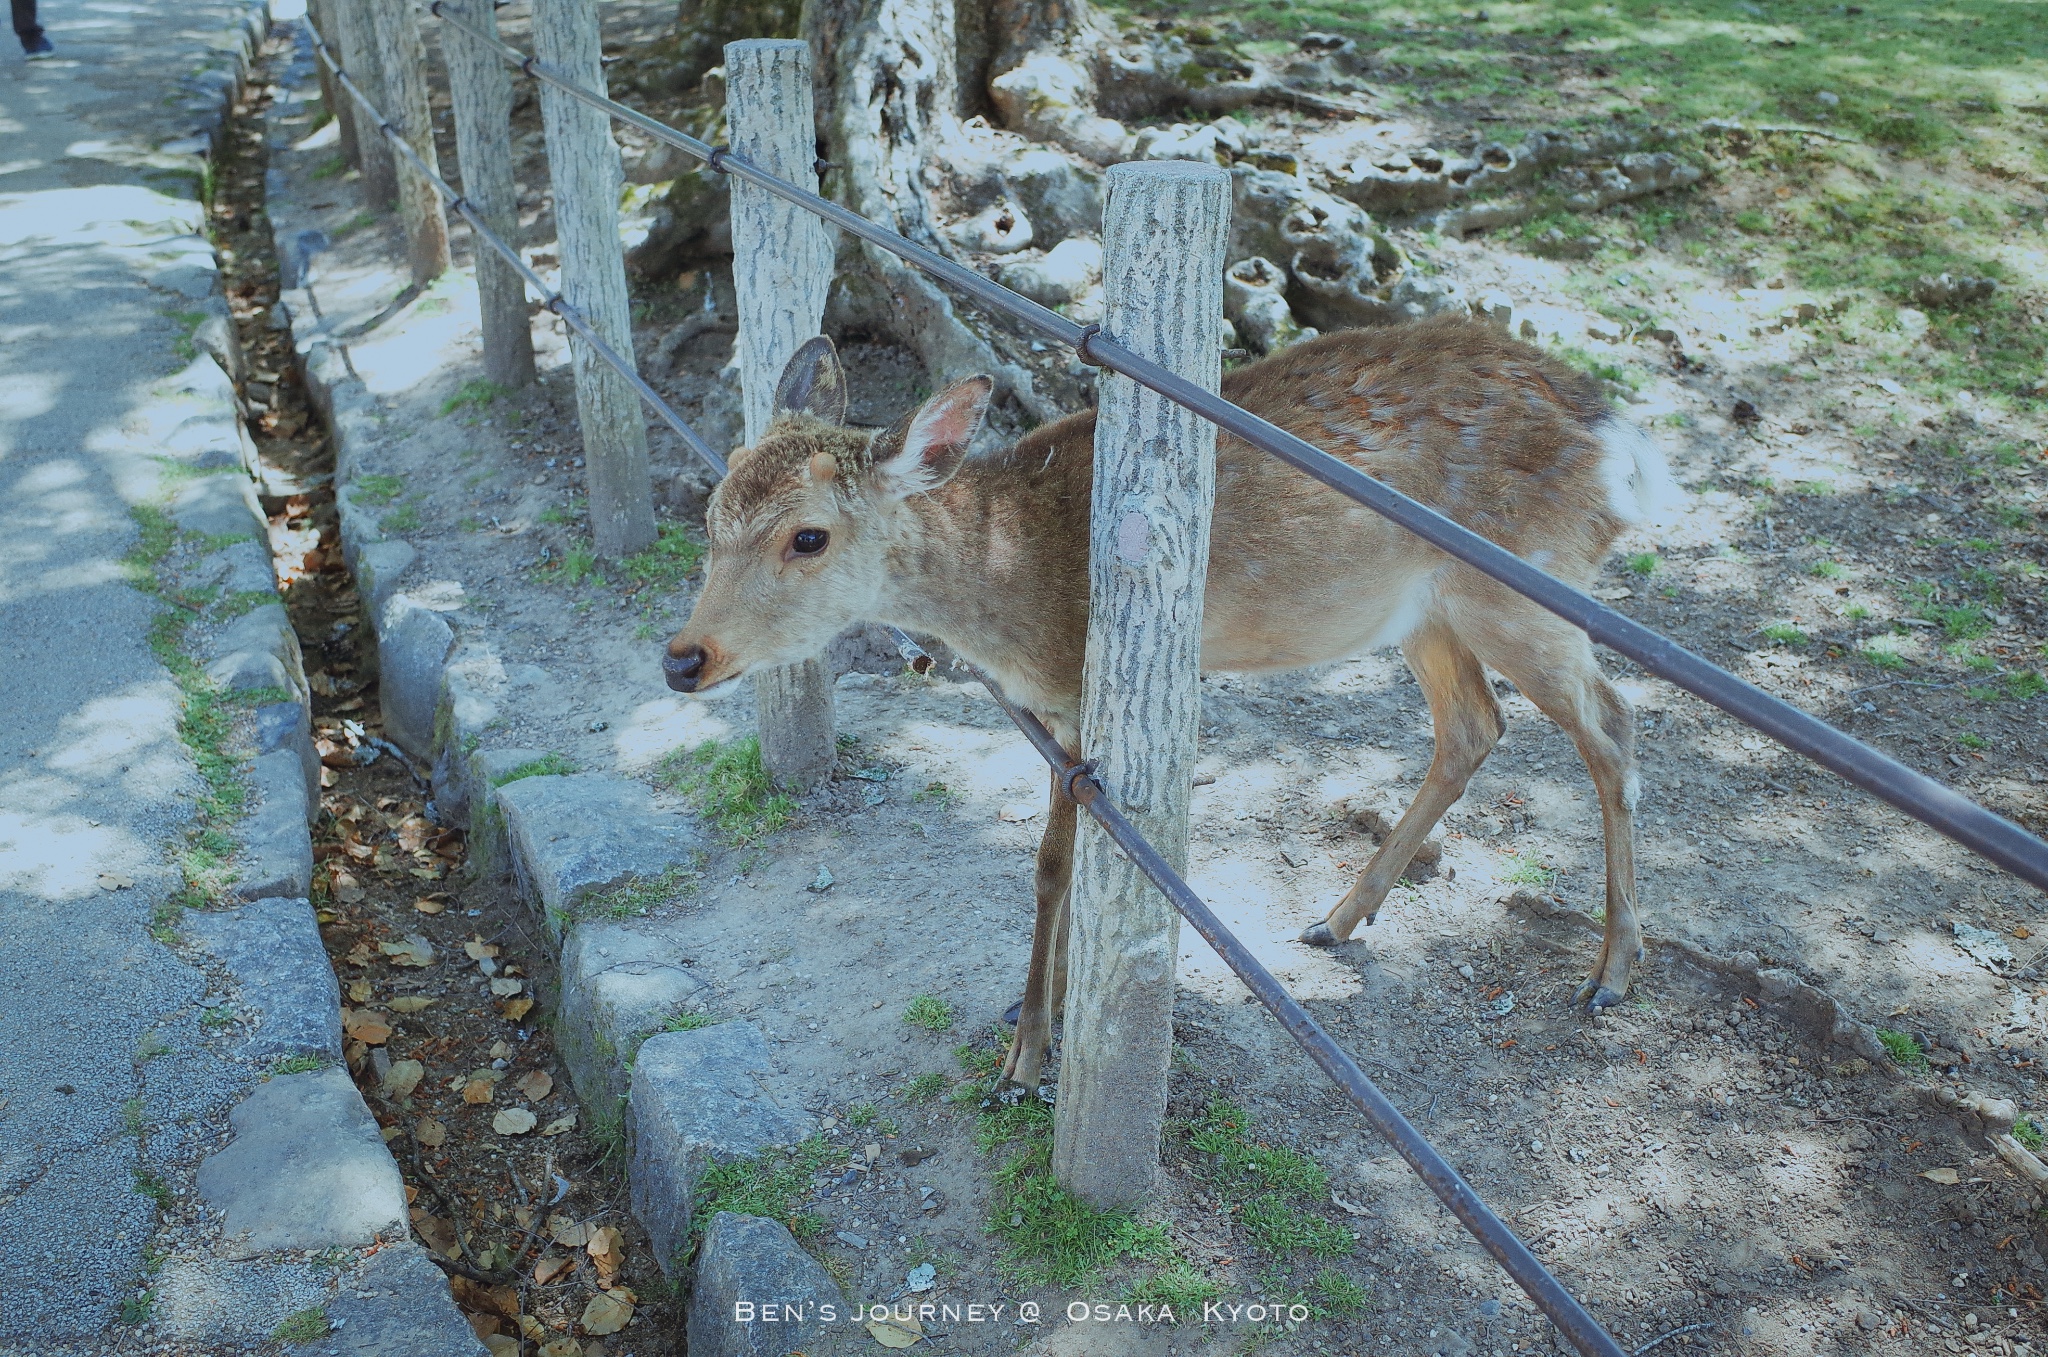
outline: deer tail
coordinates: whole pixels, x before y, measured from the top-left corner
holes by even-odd
[[[1635,525],[1656,522],[1676,506],[1680,496],[1662,452],[1641,428],[1617,414],[1606,413],[1597,421],[1593,430],[1602,447],[1601,475],[1607,489],[1611,512],[1624,523]]]

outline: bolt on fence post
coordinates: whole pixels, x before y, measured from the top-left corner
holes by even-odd
[[[390,107],[368,7],[370,0],[325,0],[335,26],[326,36],[337,46],[347,74],[379,110]],[[378,211],[391,210],[398,201],[396,154],[381,134],[366,119],[357,124],[357,165],[367,206]],[[356,115],[352,100],[337,91],[337,97]]]
[[[833,272],[834,244],[824,223],[811,213],[740,179],[731,182],[731,222],[739,328],[735,348],[743,391],[746,440],[759,440],[773,415],[773,394],[786,361],[802,343],[818,334]],[[810,48],[802,40],[752,39],[725,46],[728,135],[733,153],[784,179],[816,189],[816,142]],[[827,780],[836,760],[832,672],[821,656],[753,676],[763,766],[785,788],[808,791]]]
[[[633,362],[630,305],[617,217],[624,173],[608,115],[543,81],[540,95],[561,266],[559,292],[586,318],[599,337],[629,363]],[[635,388],[578,338],[571,341],[593,542],[598,556],[613,560],[644,550],[656,540],[645,418]],[[532,19],[534,51],[538,59],[566,81],[601,94],[606,92],[596,0],[534,0]]]
[[[439,173],[426,81],[424,48],[412,0],[369,0],[369,8],[387,102],[379,106],[402,138],[427,165]],[[398,205],[407,240],[410,272],[414,285],[425,286],[450,267],[447,227],[441,198],[433,184],[407,164],[398,170]]]
[[[1178,871],[1185,868],[1190,794],[1200,713],[1201,633],[1215,475],[1215,425],[1128,379],[1105,372],[1099,388],[1090,537],[1090,605],[1082,709],[1082,747],[1107,795]],[[1052,1163],[1058,1184],[1098,1207],[1130,1205],[1153,1191],[1165,1111],[1179,932],[1176,910],[1089,816],[1080,817],[1072,882],[1064,1042]],[[1163,161],[1117,165],[1107,175],[1103,229],[1107,310],[1103,330],[1137,354],[1214,392],[1221,378],[1222,274],[1230,208],[1230,176],[1220,167]]]
[[[339,149],[346,163],[361,170],[361,157],[357,139],[355,119],[357,111],[353,101],[333,78],[326,64],[316,59],[314,66],[324,107],[336,124]],[[337,43],[339,31],[332,16],[338,0],[308,0],[309,15],[318,34],[331,45]]]
[[[518,218],[510,130],[513,90],[509,71],[496,55],[463,32],[442,28],[440,45],[448,74],[456,131],[462,194],[492,232],[509,242],[517,240]],[[521,276],[499,254],[478,242],[472,250],[480,307],[486,378],[500,386],[517,390],[535,379],[535,363],[525,289]],[[491,0],[442,0],[442,8],[454,18],[496,37],[495,7]]]

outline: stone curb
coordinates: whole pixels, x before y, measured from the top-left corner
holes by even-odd
[[[707,841],[694,819],[658,808],[646,784],[604,773],[521,773],[544,756],[540,750],[483,747],[497,714],[504,667],[486,636],[456,632],[436,610],[405,592],[406,575],[420,556],[413,546],[385,533],[376,516],[359,504],[351,488],[390,417],[351,367],[346,339],[329,333],[316,300],[323,233],[295,226],[288,183],[278,170],[267,185],[286,286],[280,303],[310,397],[334,440],[336,493],[342,549],[374,631],[385,730],[407,754],[431,767],[436,816],[468,829],[471,871],[509,874],[559,946],[558,1048],[586,1114],[601,1124],[626,1119],[632,1202],[668,1271],[687,1250],[695,1185],[708,1165],[798,1142],[817,1130],[817,1120],[767,1091],[775,1073],[766,1038],[750,1023],[732,1022],[681,1034],[661,1031],[702,986],[675,942],[606,915],[606,893],[696,866]],[[838,1290],[778,1224],[767,1231],[732,1230],[715,1252],[714,1277],[783,1276],[807,1263],[836,1302]],[[754,1352],[744,1328],[722,1324],[723,1339],[703,1338],[706,1352]]]
[[[236,829],[239,907],[188,914],[181,932],[235,977],[241,1013],[257,1021],[239,1055],[253,1063],[309,1066],[259,1082],[229,1114],[234,1137],[198,1166],[197,1190],[225,1223],[219,1257],[170,1266],[160,1279],[161,1327],[182,1338],[260,1344],[285,1313],[324,1303],[338,1330],[301,1351],[377,1357],[486,1357],[486,1350],[454,1303],[443,1274],[407,1236],[405,1185],[370,1111],[343,1065],[338,986],[308,896],[313,866],[310,826],[319,814],[319,773],[302,652],[278,590],[257,490],[259,468],[237,389],[247,373],[210,248],[191,250],[175,276],[151,280],[180,290],[211,313],[194,336],[202,352],[171,384],[183,419],[163,442],[169,456],[202,475],[177,489],[167,510],[181,532],[209,546],[195,570],[223,598],[249,606],[218,632],[202,659],[209,677],[230,693],[277,693],[253,711],[257,752],[249,774],[256,803]],[[194,92],[183,106],[199,119],[193,138],[217,154],[231,107],[271,26],[268,0],[247,4],[222,62],[182,82]],[[338,1273],[274,1254],[334,1249],[366,1251]]]

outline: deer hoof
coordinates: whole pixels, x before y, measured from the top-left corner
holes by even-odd
[[[1344,939],[1338,939],[1325,920],[1310,926],[1299,935],[1299,941],[1314,946],[1328,947],[1338,945]]]
[[[1574,997],[1574,1004],[1583,1005],[1589,1014],[1596,1014],[1622,1003],[1624,994],[1600,983],[1597,978],[1590,979],[1577,990]]]
[[[1004,1010],[1001,1020],[1004,1024],[1014,1027],[1020,1021],[1023,1000],[1020,999]]]

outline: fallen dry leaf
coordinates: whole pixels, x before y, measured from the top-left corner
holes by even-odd
[[[424,818],[415,815],[407,818],[397,828],[396,837],[401,849],[407,852],[416,852],[424,846],[432,828]]]
[[[539,1347],[539,1357],[583,1357],[583,1348],[575,1338],[561,1337],[550,1340]]]
[[[366,1009],[351,1009],[343,1011],[343,1027],[348,1036],[369,1046],[383,1045],[392,1034],[392,1027],[381,1020],[382,1015]]]
[[[348,986],[348,994],[351,1002],[358,1004],[365,1003],[371,998],[374,991],[373,985],[368,980],[354,980]]]
[[[1041,808],[1035,803],[1018,802],[1005,805],[998,812],[998,818],[1003,821],[1013,823],[1021,823],[1034,819]]]
[[[500,1009],[502,1015],[509,1020],[517,1021],[525,1016],[531,1010],[534,1001],[530,998],[523,997],[507,1000]]]
[[[462,1094],[464,1102],[471,1105],[481,1105],[491,1103],[496,1079],[472,1075],[463,1085]]]
[[[1922,1172],[1918,1176],[1941,1185],[1957,1185],[1960,1181],[1958,1171],[1953,1168],[1943,1167]]]
[[[453,1261],[459,1257],[460,1249],[453,1227],[446,1220],[418,1207],[414,1207],[410,1214],[414,1230],[429,1249],[446,1259]]]
[[[580,1319],[580,1324],[587,1333],[602,1336],[618,1332],[625,1327],[632,1317],[634,1308],[621,1291],[614,1290],[592,1298],[586,1306]]]
[[[422,1119],[415,1125],[414,1134],[416,1139],[423,1147],[436,1148],[445,1143],[447,1136],[447,1127],[435,1118],[427,1117]]]
[[[478,939],[472,939],[464,943],[464,951],[473,960],[480,960],[497,957],[500,949],[496,945],[485,943]]]
[[[908,1348],[918,1342],[923,1334],[916,1315],[912,1313],[901,1319],[893,1317],[886,1320],[869,1320],[865,1327],[878,1343],[892,1349]]]
[[[394,1062],[380,1082],[380,1090],[385,1097],[393,1099],[408,1099],[418,1086],[424,1075],[424,1065],[416,1059],[405,1059]]]
[[[623,1262],[624,1241],[622,1232],[615,1227],[603,1226],[591,1232],[586,1251],[599,1271],[600,1283],[609,1286]]]
[[[501,998],[513,996],[520,994],[524,987],[524,982],[518,979],[506,978],[495,978],[490,981],[490,990],[493,995]]]
[[[573,1111],[549,1123],[540,1133],[543,1137],[559,1135],[575,1128],[577,1121],[577,1114]]]
[[[502,1334],[484,1335],[481,1340],[492,1357],[519,1357],[523,1350],[523,1344],[519,1338]]]
[[[564,1213],[554,1213],[547,1219],[548,1231],[555,1242],[569,1248],[583,1248],[591,1237],[591,1227]]]
[[[493,1129],[502,1135],[522,1135],[533,1130],[537,1122],[537,1116],[529,1110],[522,1108],[507,1108],[497,1113],[493,1120]]]
[[[435,953],[431,943],[421,935],[413,934],[398,942],[384,942],[379,944],[379,951],[391,959],[394,965],[417,967],[431,966],[435,960]]]
[[[457,1304],[462,1309],[516,1319],[521,1310],[518,1287],[510,1285],[493,1286],[460,1276],[449,1277],[450,1289]]]
[[[110,892],[133,887],[135,883],[132,878],[124,874],[116,872],[105,872],[98,875],[97,883],[102,889]]]
[[[368,967],[373,959],[373,954],[366,944],[359,944],[347,954],[345,959],[350,965],[358,967]]]
[[[436,998],[424,996],[402,996],[391,1000],[387,1006],[394,1012],[401,1014],[415,1014],[425,1010],[437,1002]]]
[[[338,867],[333,867],[330,876],[330,889],[334,898],[344,904],[360,902],[366,896],[358,880],[350,873]]]
[[[520,1331],[528,1340],[539,1343],[547,1339],[548,1332],[543,1322],[533,1315],[522,1313],[517,1320]]]
[[[414,907],[418,912],[429,915],[437,915],[445,910],[447,902],[427,897],[423,897],[415,900]]]
[[[536,1069],[527,1072],[518,1079],[515,1085],[522,1094],[532,1102],[542,1102],[550,1095],[553,1085],[552,1076],[545,1071]]]
[[[535,1267],[533,1274],[533,1283],[544,1286],[551,1284],[554,1280],[571,1270],[574,1264],[574,1258],[563,1255],[555,1255],[541,1260]]]

